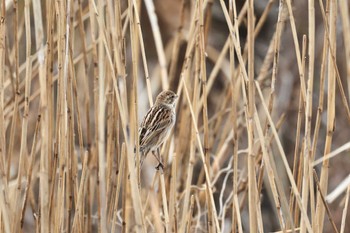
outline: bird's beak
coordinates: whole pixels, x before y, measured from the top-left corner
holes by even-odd
[[[179,98],[178,97],[177,93],[176,95],[175,93],[175,99]]]

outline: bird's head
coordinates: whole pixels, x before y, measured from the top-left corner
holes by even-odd
[[[174,105],[176,100],[178,97],[179,96],[172,91],[170,90],[164,90],[166,91],[162,91],[157,97],[156,100],[156,104],[157,104]]]

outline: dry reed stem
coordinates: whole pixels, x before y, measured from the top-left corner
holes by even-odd
[[[8,178],[7,180],[8,173],[6,173],[6,163],[5,159],[6,149],[6,142],[5,138],[6,130],[5,132],[4,109],[4,88],[5,68],[4,70],[5,64],[5,54],[6,18],[6,12],[5,1],[2,1],[1,8],[0,33],[0,94],[0,147],[1,151],[0,166],[0,191],[1,189],[0,195],[1,221],[0,226],[6,233],[10,233],[10,223],[11,213],[8,213],[9,206],[8,193]]]
[[[24,218],[25,211],[27,207],[27,203],[29,194],[29,190],[31,186],[32,180],[33,169],[35,161],[35,152],[37,145],[38,135],[39,137],[39,131],[41,116],[39,115],[37,119],[35,130],[33,138],[33,142],[30,154],[30,160],[28,169],[27,174],[27,184],[25,188],[22,206],[21,216],[20,220],[21,228],[23,228]]]
[[[305,83],[302,79],[302,78],[301,74],[303,73],[302,68],[302,59],[300,55],[300,48],[299,44],[298,39],[295,22],[294,16],[292,8],[291,0],[286,0],[290,23],[292,31],[293,40],[295,48],[296,55],[298,68],[300,77],[300,84],[302,96],[304,101],[306,100],[306,88]]]
[[[29,39],[31,35],[30,28],[30,14],[29,3],[27,0],[25,8],[25,15],[26,37],[28,38],[26,41],[26,65],[25,92],[24,96],[25,102],[23,117],[22,124],[22,130],[21,141],[18,170],[17,181],[17,190],[21,190],[22,174],[24,174],[23,167],[25,156],[25,152],[27,149],[27,139],[26,141],[28,124],[29,110],[29,99],[31,84],[32,72],[31,68],[32,64],[30,56],[31,52],[31,39]],[[15,206],[15,214],[13,215],[12,226],[12,232],[17,232],[20,225],[20,217],[21,211],[19,211],[21,203],[20,198],[21,200],[21,194],[19,191],[15,196],[13,205]],[[41,23],[41,19],[35,21],[39,21],[39,25]],[[16,114],[16,110],[14,110],[14,114]],[[40,34],[39,36],[36,38],[40,38]]]
[[[346,218],[348,207],[349,202],[350,190],[350,184],[347,189],[345,200],[344,208],[343,210],[342,217],[341,226],[340,233],[344,233],[345,232]]]
[[[174,153],[172,157],[172,161],[173,161],[171,169],[170,187],[169,192],[169,228],[170,232],[177,232],[178,230],[177,224],[178,220],[177,216],[178,208],[178,203],[176,194],[177,192],[177,178],[176,180],[177,174],[177,157],[175,153]]]
[[[312,193],[312,182],[310,182],[310,175],[309,168],[310,170],[311,138],[311,130],[312,108],[312,99],[313,81],[313,77],[309,76],[308,78],[305,102],[305,123],[303,143],[303,164],[302,187],[302,195],[301,193],[302,201],[304,206],[308,206],[309,198],[310,196],[310,204],[313,208],[314,203],[311,202],[313,197]],[[302,53],[302,73],[300,74],[302,82],[305,82],[304,74],[305,70],[305,58],[307,47],[306,43],[307,43],[306,35],[303,36]],[[302,218],[300,222],[301,224],[301,232],[304,233],[306,230],[305,223]],[[313,217],[314,212],[312,212],[311,217]]]
[[[335,111],[335,85],[336,80],[334,67],[332,63],[332,56],[329,51],[328,56],[328,87],[327,91],[328,95],[327,102],[327,132],[324,151],[324,155],[327,154],[331,151],[331,147],[333,136],[334,129]],[[329,169],[329,160],[324,160],[322,166],[321,174],[320,179],[320,191],[317,196],[316,217],[317,227],[317,231],[323,230],[323,222],[325,211],[325,209],[321,199],[320,193],[327,193]],[[331,0],[329,6],[329,36],[329,50],[335,50],[336,46],[336,32],[337,4],[336,0]]]
[[[206,186],[212,187],[211,183],[210,178],[209,172],[205,162],[205,157],[202,146],[198,131],[197,122],[195,116],[190,99],[187,87],[183,77],[181,77],[181,80],[183,84],[184,90],[189,107],[190,108],[191,116],[193,123],[194,129],[196,136],[197,144],[199,148],[200,155],[203,163],[203,166],[205,173]],[[219,223],[217,218],[217,214],[213,195],[212,190],[210,187],[208,190],[209,194],[210,204],[212,205],[215,225],[217,233],[218,232],[220,232],[220,228]]]
[[[230,76],[231,76],[230,80],[231,96],[232,116],[233,128],[232,126],[233,134],[233,141],[234,145],[233,150],[233,180],[232,178],[233,184],[233,189],[232,194],[233,192],[232,211],[232,219],[231,228],[234,233],[236,232],[236,226],[240,233],[242,232],[242,225],[239,205],[238,202],[237,190],[238,184],[238,147],[237,120],[238,116],[237,112],[237,108],[239,96],[240,78],[236,83],[234,79],[234,74],[235,70],[234,69],[235,65],[234,52],[234,48],[233,41],[231,37],[229,37],[230,59]],[[234,23],[237,34],[238,32],[237,13],[235,1],[229,0],[229,12],[230,18]]]
[[[189,213],[188,211],[188,216],[187,219],[188,217],[187,231],[185,232],[191,232],[191,227],[192,217],[194,209],[194,197],[195,196],[191,195],[190,208]]]
[[[302,158],[301,156],[302,154],[300,150],[300,139],[299,141],[301,129],[301,124],[303,117],[303,107],[304,105],[302,101],[302,97],[300,91],[299,93],[299,101],[297,122],[296,131],[294,151],[293,167],[292,169],[294,178],[297,182],[297,184],[301,183],[300,180],[299,170],[301,171]],[[291,189],[289,198],[290,204],[290,212],[293,213],[293,211],[298,211],[298,210],[295,205],[295,199],[293,191]],[[298,222],[298,217],[294,216],[294,222],[295,224],[297,220]],[[299,191],[300,191],[299,186],[298,184],[297,186]]]
[[[4,113],[4,94],[5,64],[5,51],[6,45],[5,47],[6,25],[6,12],[5,1],[2,1],[1,8],[0,33],[0,148],[1,152],[0,165],[0,190],[2,190],[0,193],[0,200],[1,216],[2,218],[0,227],[5,230],[6,233],[10,233],[10,225],[11,213],[8,212],[10,206],[8,188],[8,181],[7,176],[9,175],[6,171],[6,162],[5,158],[6,152],[6,141],[5,137],[6,133]]]
[[[115,199],[113,216],[112,223],[111,232],[115,232],[115,227],[117,223],[117,219],[118,203],[120,192],[122,185],[122,178],[127,175],[125,173],[123,176],[123,171],[126,171],[125,160],[126,153],[125,152],[125,148],[124,146],[124,151],[122,150],[121,156],[119,164],[119,167],[117,171],[118,176],[117,185],[115,193]],[[123,228],[124,230],[126,229],[124,228]]]
[[[169,70],[169,79],[171,83],[173,81],[175,77],[179,54],[180,47],[180,43],[183,35],[183,30],[185,18],[185,6],[186,0],[181,0],[181,7],[180,11],[179,22],[176,33],[173,40],[172,47],[171,57],[170,61]]]
[[[49,172],[48,168],[49,164],[49,136],[49,127],[50,123],[49,114],[49,90],[47,89],[49,86],[47,82],[46,75],[49,68],[51,64],[48,61],[45,65],[44,56],[45,54],[49,59],[50,55],[50,50],[44,50],[43,43],[41,43],[38,56],[39,68],[40,97],[41,128],[41,143],[40,166],[40,212],[41,216],[40,221],[40,228],[41,232],[49,232],[49,226],[50,217],[49,195],[50,191],[48,181],[49,183]],[[48,11],[52,13],[54,11]]]
[[[308,217],[306,212],[306,208],[303,206],[301,198],[297,187],[295,182],[293,178],[293,175],[289,167],[286,157],[285,153],[282,146],[273,122],[266,106],[264,102],[262,100],[262,105],[267,117],[269,122],[271,126],[272,131],[275,137],[280,154],[288,176],[288,178],[292,186],[292,189],[296,198],[297,203],[301,211],[302,215],[303,221],[305,221],[308,231],[312,232],[310,221]],[[258,92],[260,99],[264,100],[263,99],[263,96],[259,85],[257,81],[256,83],[255,81],[256,89]]]
[[[349,14],[349,3],[346,1],[340,1],[339,4],[339,9],[341,17],[343,30],[343,38],[345,50],[346,66],[346,74],[348,86],[348,94],[350,94],[350,79],[349,81],[350,73],[350,47],[348,43],[345,43],[350,40],[350,33],[348,29],[349,27],[350,29]]]
[[[350,150],[350,142],[349,142],[339,147],[333,151],[316,160],[312,163],[312,166],[315,166],[319,164],[325,162],[323,161],[328,160],[332,158],[341,154],[342,152]]]
[[[153,0],[145,0],[145,3],[148,14],[150,21],[154,38],[158,57],[159,64],[161,71],[162,89],[165,90],[169,88],[168,78],[167,67],[167,62],[165,56],[164,47],[162,42],[161,35],[156,14],[155,13],[155,9],[154,5]]]
[[[198,65],[196,62],[196,68],[199,68],[198,72],[198,77],[201,81],[202,87],[202,92],[203,90],[202,96],[203,104],[202,113],[204,129],[203,135],[204,139],[203,143],[205,162],[208,169],[209,174],[211,175],[210,156],[209,133],[208,120],[207,91],[206,87],[207,79],[206,74],[207,76],[206,69],[206,53],[205,55],[207,37],[205,34],[204,27],[208,27],[208,21],[204,22],[203,7],[203,0],[201,0],[196,3],[198,4],[197,8],[198,12],[197,13],[199,18],[197,26],[197,41],[198,45],[197,47],[196,54],[198,57]],[[213,218],[217,218],[216,213],[213,213],[213,206],[211,205],[210,196],[211,194],[209,190],[211,187],[207,185],[206,188],[206,195],[208,210],[208,232],[215,232],[215,225],[212,223],[216,220]],[[205,18],[209,21],[209,16]],[[211,9],[207,9],[207,13],[208,11]]]
[[[164,232],[161,221],[160,220],[159,215],[160,209],[159,211],[158,199],[157,199],[155,194],[153,193],[151,193],[150,198],[150,200],[152,204],[150,207],[153,215],[154,225],[157,233],[158,232]]]
[[[13,59],[15,63],[15,84],[14,82],[11,78],[12,88],[13,86],[14,104],[14,113],[12,117],[11,127],[10,132],[9,146],[8,153],[9,154],[7,164],[7,174],[10,174],[10,169],[11,161],[13,154],[14,146],[15,134],[16,126],[18,123],[18,117],[19,113],[18,109],[19,97],[20,93],[19,92],[19,80],[18,82],[19,76],[19,57],[18,44],[19,36],[17,32],[18,32],[18,17],[17,2],[15,1],[13,5],[13,9],[15,13],[14,26],[14,44],[15,42],[14,49],[14,57]],[[29,19],[29,24],[26,24],[26,31],[30,33],[30,21]],[[26,4],[26,8],[30,7],[29,6],[28,1]],[[30,39],[29,39],[27,43],[31,44]],[[15,226],[19,224],[14,224]],[[9,60],[11,60],[10,57]]]
[[[130,191],[130,184],[128,181],[128,164],[127,166],[128,160],[126,159],[125,161],[123,179],[123,184],[122,203],[122,210],[123,208],[122,217],[122,231],[123,233],[128,232],[128,231],[130,228],[131,222],[129,222],[129,215],[130,211],[128,207],[129,207],[130,203],[130,198],[128,198],[128,195]],[[121,149],[121,157],[122,155],[125,159],[125,156],[127,156],[126,150],[125,143],[123,143]]]
[[[259,216],[258,209],[256,204],[259,203],[256,199],[258,197],[257,190],[256,178],[255,169],[255,154],[253,150],[254,142],[254,131],[255,123],[253,119],[254,115],[255,106],[254,83],[254,21],[254,9],[253,0],[249,0],[248,3],[248,37],[247,41],[248,47],[248,83],[246,87],[248,90],[247,103],[246,101],[247,108],[246,112],[248,140],[248,165],[247,163],[248,171],[248,193],[249,215],[249,230],[252,232],[258,232],[258,221],[257,217]]]
[[[313,174],[317,188],[318,191],[324,206],[325,207],[328,219],[331,223],[332,228],[335,233],[338,233],[338,231],[331,214],[327,203],[322,192],[321,193],[320,185],[318,179],[317,174],[314,168],[313,170]]]
[[[259,119],[257,114],[255,114],[255,118],[258,135],[260,139],[261,146],[263,154],[263,158],[265,165],[266,163],[267,174],[269,181],[269,182],[273,196],[277,211],[277,215],[279,219],[280,226],[283,231],[285,231],[286,221],[283,216],[285,216],[289,217],[290,224],[293,225],[290,215],[288,212],[286,200],[285,195],[284,196],[283,194],[284,198],[281,198],[277,190],[277,186],[279,186],[279,190],[282,195],[283,191],[283,187],[280,187],[280,183],[279,181],[276,185],[275,179],[277,179],[274,177],[278,177],[278,173],[276,169],[276,166],[271,164],[273,160],[270,153],[268,153],[267,145],[265,145],[265,140]],[[285,202],[285,203],[281,205],[280,201]]]
[[[350,184],[350,175],[348,175],[345,179],[341,181],[335,189],[327,195],[326,200],[329,203],[333,203],[341,194],[345,192],[347,188]]]
[[[75,211],[76,213],[74,216],[72,224],[72,232],[82,232],[84,219],[84,209],[83,207],[84,195],[86,188],[88,178],[89,174],[88,161],[88,154],[87,150],[84,154],[84,159],[83,163],[81,179],[76,203],[76,207]],[[79,229],[75,231],[75,228]]]
[[[153,105],[152,92],[151,90],[150,79],[148,68],[147,61],[145,53],[145,49],[142,31],[141,28],[140,20],[136,2],[136,0],[133,0],[129,1],[129,7],[131,12],[132,8],[134,9],[133,13],[135,23],[134,28],[135,26],[135,30],[137,33],[137,37],[139,40],[141,52],[142,62],[143,60],[143,65],[145,76],[147,87],[148,94],[150,105],[151,106]],[[132,15],[133,14],[129,13],[129,19],[131,20]],[[166,86],[166,84],[163,84],[163,86]],[[137,41],[136,39],[135,42]]]
[[[160,184],[162,199],[163,210],[165,221],[164,219],[165,227],[165,232],[170,232],[169,217],[169,213],[168,209],[167,200],[166,190],[164,176],[163,169],[161,169],[159,179],[160,177]]]
[[[186,224],[189,225],[191,224],[188,221],[187,215],[190,203],[190,189],[193,175],[193,171],[195,160],[195,145],[196,139],[195,134],[196,134],[194,122],[192,120],[191,123],[191,128],[190,149],[189,162],[187,166],[187,172],[186,170],[187,178],[185,182],[186,182],[185,191],[184,190],[185,195],[183,203],[180,226],[179,231],[180,233],[184,233],[186,229]],[[197,92],[198,85],[198,81],[197,83],[198,78],[196,78],[194,83],[193,92],[193,104],[192,108],[197,110],[197,101],[198,91]],[[198,111],[197,111],[193,114],[195,115],[195,119],[198,119]],[[188,70],[184,70],[187,71],[188,73]],[[188,102],[190,102],[189,99]]]
[[[345,93],[342,82],[340,78],[340,75],[338,67],[336,61],[336,49],[331,46],[329,46],[329,58],[331,59],[331,63],[333,66],[333,67],[339,90],[340,90],[341,99],[346,111],[346,116],[350,124],[350,110],[349,106]],[[320,2],[322,16],[323,18],[325,29],[325,34],[329,45],[331,45],[330,32],[329,33],[330,30],[327,19],[325,11],[322,2]]]

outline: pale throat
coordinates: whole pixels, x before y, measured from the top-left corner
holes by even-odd
[[[170,104],[168,103],[163,103],[161,104],[169,108],[174,108],[175,107],[175,103]]]

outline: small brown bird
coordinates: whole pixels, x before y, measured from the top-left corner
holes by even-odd
[[[160,93],[157,97],[155,103],[148,111],[139,127],[139,142],[141,155],[140,160],[140,167],[141,167],[148,153],[151,151],[160,164],[156,167],[157,171],[161,166],[162,170],[164,167],[161,161],[160,153],[159,152],[159,148],[161,145],[167,138],[169,134],[175,123],[176,118],[175,111],[175,103],[178,96],[173,92],[169,90],[165,90]],[[157,151],[157,154],[154,152]]]

